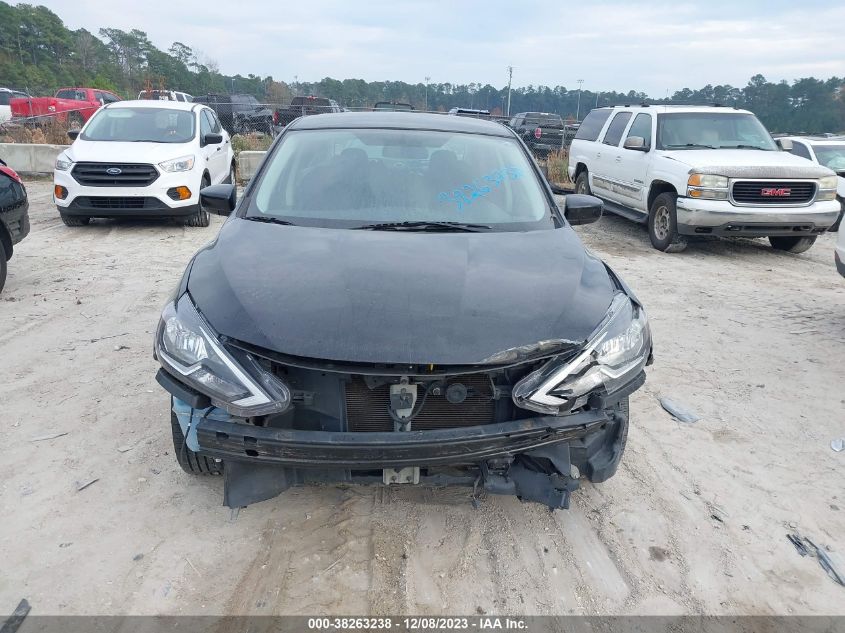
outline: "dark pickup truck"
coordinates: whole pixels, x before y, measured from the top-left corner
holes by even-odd
[[[535,155],[544,156],[553,151],[561,149],[563,145],[565,125],[560,115],[552,113],[536,112],[525,112],[514,115],[508,124],[522,139]]]
[[[241,94],[208,94],[193,97],[193,102],[206,105],[215,111],[222,125],[230,135],[252,132],[261,132],[273,135],[273,113],[271,109],[260,103],[253,95]]]
[[[283,127],[287,125],[297,118],[314,114],[343,112],[343,110],[335,100],[321,97],[311,96],[296,96],[291,100],[291,104],[287,107],[277,109],[273,114],[273,124]]]

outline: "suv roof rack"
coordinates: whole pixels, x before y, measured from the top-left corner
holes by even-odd
[[[611,105],[606,107],[641,107],[645,108],[653,106],[682,107],[707,107],[728,108],[739,109],[736,104],[727,104],[716,102],[676,102],[654,101],[652,102],[628,103]]]

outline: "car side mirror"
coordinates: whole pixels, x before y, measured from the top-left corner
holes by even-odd
[[[219,144],[223,142],[223,138],[222,134],[216,133],[207,133],[203,138],[203,145],[215,145]]]
[[[70,141],[72,141],[76,140],[79,135],[81,131],[80,129],[72,129],[67,132],[68,137],[72,140]]]
[[[570,194],[565,197],[565,201],[564,214],[568,222],[572,225],[580,225],[593,223],[597,221],[601,218],[603,210],[603,202],[598,198],[593,196],[580,194]]]
[[[793,142],[789,139],[777,139],[776,142],[780,149],[788,152],[792,151],[793,147]]]
[[[203,208],[216,215],[227,216],[234,210],[237,200],[237,194],[235,185],[229,184],[220,184],[209,186],[200,190],[200,201]]]
[[[623,145],[624,149],[639,151],[648,151],[648,147],[645,142],[645,138],[638,136],[629,136],[625,141]]]

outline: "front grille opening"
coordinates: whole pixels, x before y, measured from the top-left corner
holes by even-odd
[[[82,185],[94,187],[144,187],[149,185],[157,179],[159,174],[154,165],[146,164],[106,163],[88,162],[81,162],[74,165],[71,173],[75,180]]]
[[[738,203],[743,204],[778,205],[799,205],[808,203],[814,198],[816,191],[816,183],[809,181],[738,181],[733,184],[732,192],[733,200]]]
[[[467,387],[468,393],[466,398],[462,403],[454,404],[446,400],[444,388],[439,396],[429,393],[421,410],[411,423],[411,430],[432,430],[492,424],[495,420],[495,401],[489,376],[482,374],[456,376],[446,381],[446,385],[460,383]],[[355,376],[345,384],[345,398],[348,429],[353,432],[392,432],[395,424],[389,414],[390,388],[388,384],[382,384],[371,390],[361,376]]]

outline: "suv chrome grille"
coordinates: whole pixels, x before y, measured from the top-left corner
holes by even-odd
[[[816,192],[816,183],[812,181],[764,181],[738,181],[733,184],[732,195],[734,202],[741,204],[750,204],[794,206],[806,204],[812,201]]]
[[[103,163],[81,162],[74,165],[71,173],[76,181],[82,185],[96,187],[144,187],[149,185],[157,179],[159,174],[153,165],[145,164]],[[109,170],[119,170],[119,173],[108,173]]]

